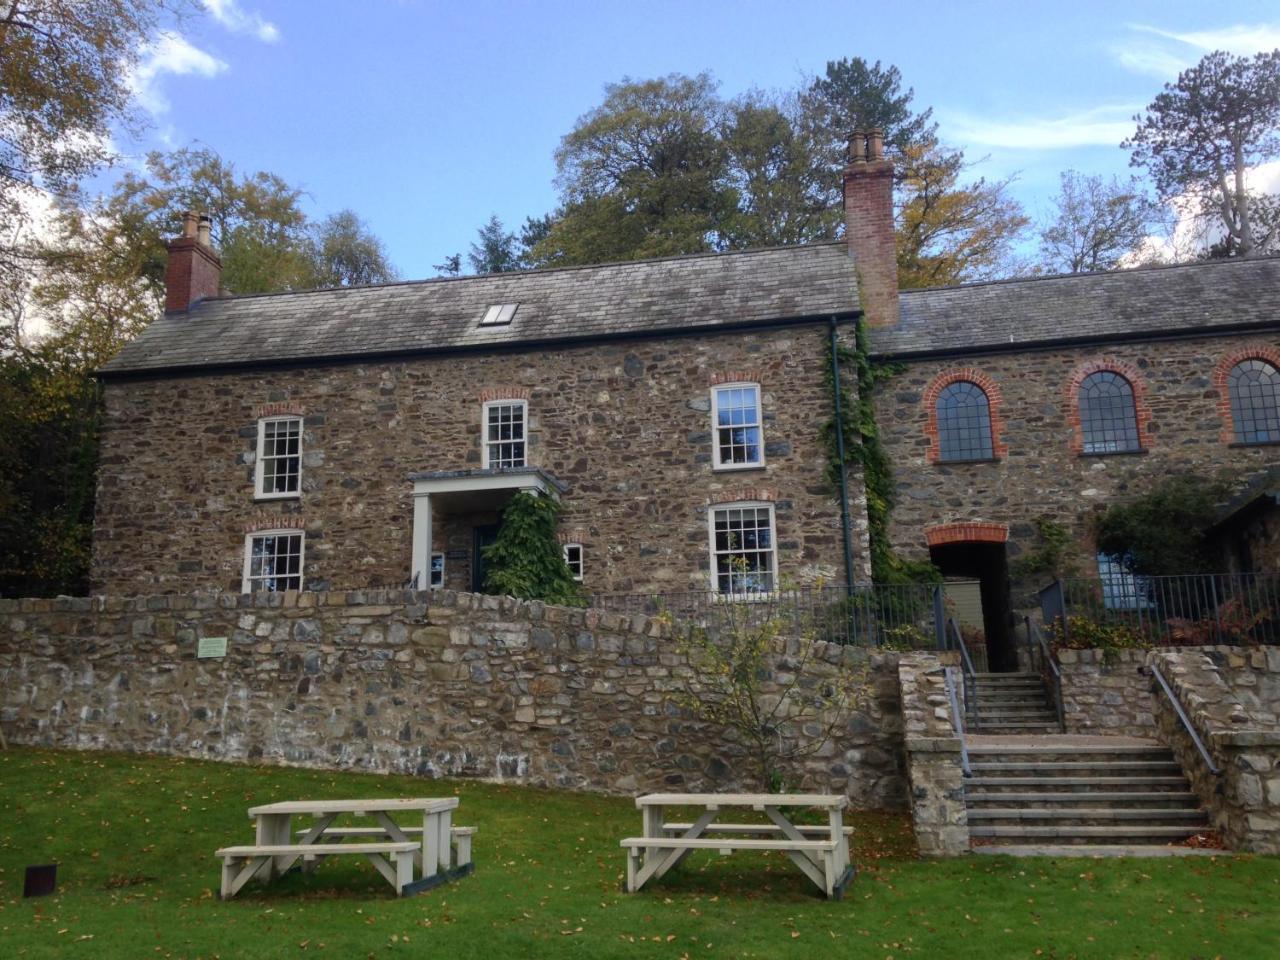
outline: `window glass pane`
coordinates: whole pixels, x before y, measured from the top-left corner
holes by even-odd
[[[728,594],[760,594],[773,592],[775,580],[775,563],[771,511],[766,507],[719,508],[713,513],[714,573],[717,592]]]
[[[1111,371],[1100,371],[1089,376],[1082,382],[1078,396],[1079,410],[1083,439],[1083,452],[1088,453],[1111,453],[1136,451],[1140,449],[1134,396],[1131,384],[1123,377]]]
[[[259,494],[283,494],[300,492],[300,445],[302,422],[299,418],[265,420],[262,425],[262,440],[259,452],[262,483]]]
[[[717,388],[714,392],[716,419],[716,452],[718,465],[748,465],[762,463],[762,450],[758,388],[754,386]]]
[[[940,393],[936,406],[940,459],[951,460],[991,459],[994,455],[988,397],[975,383],[960,381],[949,385]]]
[[[1101,553],[1097,553],[1097,561],[1104,605],[1107,609],[1124,610],[1134,610],[1147,609],[1153,606],[1150,580],[1133,573],[1124,557]]]
[[[486,443],[489,468],[525,467],[525,405],[520,403],[490,405],[487,409],[486,430]]]
[[[564,548],[564,556],[565,562],[575,580],[582,580],[583,576],[583,547],[579,544],[567,544]]]
[[[1261,359],[1253,358],[1236,365],[1229,374],[1228,387],[1235,442],[1256,443],[1280,441],[1280,373],[1269,363]]]
[[[437,552],[431,554],[430,561],[430,574],[429,578],[431,586],[442,586],[444,581],[444,571],[445,557],[444,553]]]
[[[302,533],[290,534],[268,534],[252,537],[250,541],[248,587],[249,592],[296,590],[302,589],[301,563]]]

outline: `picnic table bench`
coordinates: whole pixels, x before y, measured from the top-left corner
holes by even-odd
[[[249,808],[248,814],[255,821],[256,843],[222,848],[216,852],[223,861],[221,895],[225,900],[233,896],[255,875],[269,881],[289,870],[300,859],[304,871],[310,871],[328,856],[352,854],[367,858],[400,895],[420,891],[471,872],[471,841],[475,827],[452,827],[452,812],[458,807],[458,797],[357,800],[288,801]],[[333,826],[334,820],[343,815],[375,819],[377,826]],[[400,824],[393,815],[421,814],[421,824]],[[313,822],[293,835],[293,817],[310,816]],[[456,868],[451,850],[457,845]]]
[[[651,879],[659,878],[684,861],[694,850],[715,850],[725,856],[738,850],[781,851],[830,898],[839,900],[855,872],[848,855],[848,837],[851,831],[843,825],[842,814],[849,801],[846,796],[821,794],[666,794],[643,795],[635,801],[642,812],[643,836],[623,839],[620,844],[627,850],[627,892],[637,892]],[[781,811],[788,809],[817,808],[827,813],[827,824],[797,825]],[[765,813],[769,823],[717,823],[721,811],[744,809]],[[665,809],[671,807],[702,806],[705,812],[691,822],[666,822]]]

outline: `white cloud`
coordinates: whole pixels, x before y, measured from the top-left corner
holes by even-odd
[[[1252,25],[1239,24],[1226,26],[1215,30],[1193,31],[1170,31],[1143,24],[1130,24],[1131,29],[1149,33],[1206,51],[1221,50],[1240,56],[1248,56],[1280,48],[1280,24],[1261,23]]]
[[[1061,149],[1085,146],[1115,146],[1132,133],[1132,117],[1139,105],[1107,105],[1055,118],[1034,118],[1022,120],[1003,121],[960,114],[952,115],[946,125],[951,138],[963,143],[1014,149]]]
[[[1131,266],[1146,262],[1179,262],[1191,259],[1207,247],[1223,238],[1226,229],[1216,216],[1206,216],[1201,205],[1191,197],[1184,195],[1173,199],[1169,204],[1176,218],[1175,222],[1167,235],[1150,235],[1135,253],[1122,262],[1120,266]],[[1246,184],[1249,190],[1265,194],[1280,194],[1280,161],[1272,161],[1246,170]]]
[[[1121,65],[1133,72],[1162,78],[1172,78],[1191,65],[1193,61],[1184,56],[1175,54],[1156,43],[1142,42],[1114,48],[1113,53]]]
[[[234,32],[251,34],[264,42],[275,43],[280,37],[279,29],[272,23],[266,20],[258,12],[247,12],[241,9],[237,0],[202,0],[205,9],[221,25]]]
[[[1127,25],[1129,30],[1149,36],[1141,38],[1133,37],[1111,50],[1121,65],[1135,72],[1171,79],[1198,61],[1203,54],[1215,50],[1222,50],[1238,56],[1248,56],[1280,48],[1280,23],[1235,24],[1207,30],[1191,31],[1168,30],[1146,24],[1132,23]]]
[[[168,111],[169,103],[160,90],[157,82],[159,77],[166,74],[214,77],[228,69],[225,62],[196,47],[179,34],[169,31],[161,31],[155,39],[144,47],[140,60],[132,78],[132,84],[139,102],[153,115]]]

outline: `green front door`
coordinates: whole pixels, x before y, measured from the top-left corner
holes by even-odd
[[[473,527],[472,592],[483,593],[486,576],[486,566],[483,554],[484,548],[496,542],[500,524],[490,524]]]

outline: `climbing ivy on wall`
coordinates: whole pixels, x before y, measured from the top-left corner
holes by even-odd
[[[494,543],[485,548],[486,575],[484,587],[487,593],[575,606],[581,602],[581,594],[563,557],[563,549],[556,534],[561,507],[554,499],[527,492],[519,492],[509,501],[503,513],[501,527]]]
[[[880,442],[873,400],[873,391],[879,382],[902,371],[899,364],[873,363],[870,357],[865,322],[859,318],[855,327],[855,347],[837,346],[836,357],[843,373],[852,366],[857,390],[856,401],[848,386],[850,379],[843,374],[840,381],[841,422],[837,425],[834,416],[823,428],[828,450],[828,479],[838,491],[842,471],[847,464],[856,464],[861,467],[867,504],[870,556],[873,580],[878,583],[939,582],[941,578],[938,569],[927,561],[906,560],[896,555],[890,546],[888,528],[893,507],[893,480],[888,458]],[[835,381],[831,354],[827,354],[826,379],[829,390],[833,390]],[[837,429],[843,434],[845,460],[841,462],[837,440]]]

